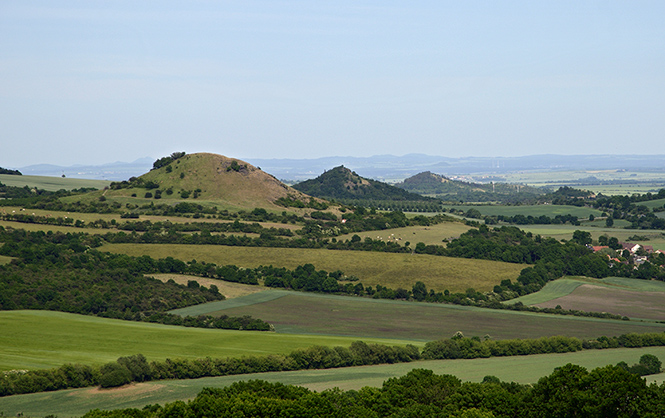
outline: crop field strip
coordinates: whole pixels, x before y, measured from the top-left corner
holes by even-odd
[[[223,387],[238,381],[254,379],[304,386],[317,391],[338,387],[344,390],[357,389],[367,386],[380,387],[385,380],[404,375],[414,368],[432,369],[436,374],[451,374],[465,381],[480,382],[484,376],[493,375],[505,381],[513,381],[521,383],[535,383],[540,377],[550,374],[555,368],[571,363],[590,369],[624,361],[629,364],[637,363],[642,354],[652,354],[665,359],[665,347],[644,348],[595,350],[561,354],[537,355],[467,360],[439,360],[383,365],[320,370],[308,370],[289,372],[279,372],[182,380],[169,380],[132,384],[121,388],[102,390],[95,388],[86,388],[22,395],[0,398],[0,411],[6,416],[15,416],[19,413],[29,416],[45,416],[57,410],[60,418],[79,416],[92,409],[141,408],[145,405],[191,399],[205,387]],[[648,382],[662,383],[665,379],[665,373],[645,377]]]
[[[118,320],[48,311],[0,311],[0,371],[59,367],[66,363],[78,363],[92,365],[99,365],[115,360],[119,357],[142,353],[149,360],[163,360],[168,358],[239,357],[245,355],[265,355],[275,353],[286,354],[296,349],[319,345],[347,347],[358,338],[328,336],[290,335],[267,332],[236,331],[193,328]],[[394,339],[374,339],[368,336],[364,341],[392,345],[421,344],[417,342]]]
[[[437,291],[465,292],[469,287],[479,291],[488,291],[505,279],[515,280],[525,265],[491,261],[444,257],[419,254],[403,254],[339,250],[217,246],[203,245],[155,244],[106,244],[100,250],[137,256],[148,255],[154,258],[163,258],[170,256],[186,261],[194,259],[224,265],[232,264],[241,267],[251,268],[270,265],[292,269],[311,262],[318,270],[333,271],[342,270],[347,276],[356,275],[364,286],[374,286],[378,284],[395,289],[400,288],[411,289],[416,280],[424,282],[428,288]]]
[[[602,211],[595,209],[584,207],[557,205],[522,205],[516,206],[494,205],[443,205],[446,207],[451,207],[467,211],[470,209],[477,209],[482,215],[495,216],[501,215],[508,216],[522,215],[526,216],[530,215],[536,217],[544,215],[553,218],[557,215],[565,215],[569,214],[583,218],[587,218],[592,214],[596,217],[601,216]]]
[[[385,300],[270,290],[265,292],[227,301],[215,302],[175,311],[182,314],[196,315],[201,314],[238,316],[249,315],[262,319],[275,325],[277,333],[353,336],[359,339],[366,337],[381,338],[397,338],[407,340],[430,341],[449,337],[461,330],[465,335],[482,337],[488,335],[496,339],[527,338],[562,335],[584,338],[617,335],[633,332],[665,332],[665,324],[624,321],[487,309],[454,305]]]

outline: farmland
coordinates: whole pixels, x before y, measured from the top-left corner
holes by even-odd
[[[48,311],[0,311],[0,370],[53,368],[66,363],[97,365],[113,361],[119,357],[140,353],[150,360],[163,360],[168,358],[239,357],[245,355],[287,354],[297,348],[305,348],[313,345],[348,346],[359,338],[312,335],[279,334],[267,332],[257,332],[199,329],[110,319]],[[362,338],[368,342],[380,342],[384,344],[401,345],[414,342],[405,340]]]
[[[389,378],[402,376],[414,368],[430,369],[439,374],[451,374],[465,381],[480,382],[484,376],[493,375],[505,381],[513,381],[521,383],[534,383],[541,377],[551,373],[554,368],[570,363],[577,364],[590,369],[624,361],[629,364],[636,363],[642,354],[652,354],[665,359],[665,347],[650,348],[598,350],[562,354],[523,356],[467,360],[440,360],[384,365],[322,370],[309,370],[288,372],[262,373],[239,376],[210,377],[191,380],[175,380],[138,383],[115,389],[102,390],[95,388],[87,388],[13,396],[0,399],[0,410],[6,417],[22,413],[26,416],[45,416],[57,410],[59,418],[78,416],[92,409],[141,408],[145,405],[191,399],[205,387],[223,387],[242,380],[255,379],[303,386],[318,391],[334,387],[345,390],[358,389],[366,386],[379,387]],[[665,373],[646,377],[648,382],[665,382]]]
[[[264,265],[270,265],[292,269],[300,265],[311,263],[318,269],[329,271],[342,270],[347,276],[356,275],[364,286],[374,286],[378,284],[389,287],[410,289],[416,281],[423,281],[429,289],[440,291],[463,292],[470,287],[480,291],[487,291],[504,279],[515,279],[524,266],[516,264],[479,260],[453,258],[416,254],[401,254],[353,251],[336,251],[321,249],[304,249],[222,246],[163,244],[106,244],[99,250],[138,256],[148,255],[154,258],[163,258],[170,256],[189,261],[193,259],[222,265],[233,264],[241,267],[252,268]]]
[[[652,332],[665,331],[665,324],[610,320],[509,311],[501,311],[455,305],[382,300],[272,290],[228,301],[215,302],[175,311],[179,313],[191,315],[206,314],[249,315],[262,318],[273,324],[278,333],[299,334],[339,335],[360,338],[366,336],[376,338],[396,338],[403,340],[430,341],[449,337],[459,330],[465,335],[482,337],[488,335],[496,339],[531,338],[546,336],[563,335],[582,338],[616,335],[633,332]]]
[[[572,215],[581,218],[587,218],[592,214],[596,217],[601,216],[602,211],[590,208],[584,207],[561,205],[555,205],[544,204],[540,205],[523,205],[515,206],[493,205],[446,205],[445,208],[453,208],[462,210],[466,212],[471,209],[477,209],[482,215],[489,216],[499,216],[497,215],[511,216],[520,215],[538,217],[543,215],[553,218],[558,215]]]
[[[659,282],[620,278],[593,279],[585,278],[564,278],[549,283],[539,292],[509,301],[509,303],[521,302],[527,305],[552,308],[558,305],[564,309],[581,310],[596,312],[607,312],[633,318],[661,321],[665,319],[665,307],[662,302],[665,291],[665,283]]]
[[[0,174],[0,183],[4,184],[8,186],[21,187],[27,186],[30,188],[35,188],[49,191],[68,190],[84,188],[89,188],[102,189],[110,184],[110,181],[102,180],[96,180],[80,179],[56,177],[23,175],[19,176],[15,175]]]
[[[475,307],[471,305],[496,307],[484,299],[516,294],[516,278],[527,265],[483,260],[488,251],[476,250],[470,258],[455,258],[417,253],[378,252],[375,247],[350,247],[372,251],[313,249],[323,243],[347,240],[351,242],[396,241],[400,251],[419,243],[441,246],[467,232],[472,226],[454,222],[378,230],[385,225],[384,214],[341,207],[332,211],[337,216],[345,212],[356,232],[339,236],[324,231],[338,221],[299,202],[297,208],[278,207],[269,202],[284,188],[253,167],[242,180],[270,181],[272,186],[262,195],[251,181],[242,186],[254,193],[245,201],[234,202],[229,190],[232,179],[240,175],[230,159],[204,156],[199,167],[194,158],[175,163],[171,172],[163,167],[149,173],[156,186],[144,189],[139,183],[116,186],[81,196],[68,196],[62,200],[73,204],[50,207],[71,208],[71,212],[3,207],[4,211],[80,220],[86,223],[98,222],[107,229],[42,225],[3,221],[0,226],[38,231],[96,233],[117,232],[116,225],[127,221],[120,212],[148,204],[135,221],[183,223],[192,222],[232,222],[215,219],[220,209],[245,210],[244,214],[223,214],[226,219],[241,219],[256,205],[272,212],[292,211],[301,217],[266,217],[257,219],[287,219],[259,225],[305,231],[293,241],[306,248],[281,248],[267,235],[248,246],[173,244],[112,244],[96,239],[50,234],[41,244],[38,235],[7,234],[7,256],[27,257],[44,271],[71,261],[65,272],[79,278],[77,267],[92,271],[104,261],[109,263],[108,277],[154,277],[172,287],[171,281],[184,285],[160,300],[167,301],[193,289],[218,290],[228,299],[198,299],[214,301],[170,310],[171,314],[244,317],[258,318],[271,324],[275,332],[217,330],[108,319],[50,311],[0,310],[0,371],[53,368],[69,362],[97,366],[140,352],[151,362],[169,358],[238,357],[253,355],[283,354],[315,345],[348,347],[353,341],[422,347],[426,342],[450,337],[459,331],[466,336],[496,340],[564,335],[584,339],[633,333],[664,332],[662,297],[665,287],[661,282],[619,278],[593,279],[573,276],[551,282],[540,291],[512,301],[534,306],[614,313],[632,318],[628,321]],[[438,373],[453,373],[465,380],[480,381],[488,373],[507,380],[529,383],[570,361],[590,368],[624,361],[634,364],[642,353],[665,355],[665,348],[648,349],[591,351],[569,354],[474,360],[424,361],[409,364],[316,371],[286,372],[258,375],[132,384],[115,390],[87,389],[0,398],[0,413],[44,415],[45,410],[64,416],[82,413],[93,407],[139,406],[190,398],[204,385],[223,385],[253,377],[298,384],[320,390],[335,386],[351,390],[366,385],[378,386],[388,377],[402,375],[414,367],[432,368]],[[606,227],[602,212],[588,207],[547,205],[529,206],[464,205],[461,210],[477,209],[484,215],[554,216],[571,214],[582,218],[582,225],[534,225],[522,228],[534,234],[570,240],[575,229],[590,231],[595,240],[602,234],[665,248],[663,231],[623,229],[633,221],[617,219],[613,228]],[[212,278],[228,277],[216,270],[201,270],[203,262],[251,268],[269,265],[291,269],[307,264],[336,274],[327,293],[311,293],[237,284]],[[190,207],[218,207],[205,213],[187,212],[182,216],[158,216],[154,213],[184,214],[163,209],[186,198],[179,193],[196,188],[196,175],[210,169],[200,195]],[[132,239],[173,238],[173,242],[196,242],[191,229],[162,228],[143,235],[132,235]],[[455,304],[417,302],[415,282],[422,281],[428,290],[445,293],[450,299],[431,299]],[[93,209],[106,200],[123,205],[113,214],[73,212],[80,206]],[[53,310],[62,306],[56,285],[38,294]],[[512,255],[511,245],[527,247],[526,242],[498,237],[504,246],[494,256]],[[134,318],[130,304],[113,311],[114,316],[141,320],[152,317],[149,311]],[[368,288],[380,285],[404,291],[392,301]],[[365,297],[332,294],[357,284],[363,284]],[[26,294],[37,300],[37,291],[13,294],[14,310]],[[164,201],[149,200],[146,190],[165,192]],[[132,256],[116,257],[91,251],[93,247],[105,252]],[[580,244],[568,243],[565,247],[587,252]],[[17,286],[12,278],[2,277],[4,286]],[[230,182],[224,188],[215,183],[215,178]],[[662,201],[649,201],[649,207],[662,207]],[[104,295],[92,302],[104,308]],[[20,265],[11,265],[12,273],[21,274]],[[472,244],[487,244],[479,234]],[[178,259],[169,270],[167,257]],[[0,255],[0,266],[12,258]],[[173,315],[175,323],[190,323]],[[259,284],[270,278],[259,274]],[[206,276],[188,276],[171,273],[176,272]],[[163,204],[161,212],[150,209]],[[588,222],[589,214],[600,219]],[[150,256],[154,261],[134,257]]]

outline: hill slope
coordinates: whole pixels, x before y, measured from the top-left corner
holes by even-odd
[[[494,201],[501,201],[508,202],[529,199],[544,194],[545,191],[532,187],[502,183],[483,184],[479,183],[469,183],[450,179],[444,176],[427,171],[408,178],[394,186],[412,192],[427,195],[432,195],[444,200],[467,201],[471,202]]]
[[[309,195],[322,198],[346,200],[365,200],[369,199],[378,200],[411,201],[429,201],[434,200],[387,184],[382,182],[364,178],[342,165],[325,172],[316,178],[299,183],[293,186],[293,188]]]
[[[197,153],[183,156],[166,163],[160,160],[157,168],[137,178],[132,178],[129,182],[113,183],[110,190],[105,193],[106,198],[132,197],[153,200],[157,195],[163,204],[167,200],[216,203],[235,208],[277,208],[275,201],[281,198],[288,198],[306,200],[310,198],[284,184],[271,175],[243,161],[211,153]]]

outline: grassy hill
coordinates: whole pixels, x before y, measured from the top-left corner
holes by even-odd
[[[123,205],[127,203],[140,205],[152,202],[159,203],[167,203],[188,202],[234,210],[259,208],[272,209],[284,209],[274,202],[281,198],[289,198],[308,201],[310,197],[282,183],[273,176],[250,164],[240,160],[209,153],[197,153],[182,156],[167,163],[158,164],[158,167],[137,178],[132,178],[128,181],[112,183],[108,190],[90,193],[87,198],[118,202]]]
[[[455,180],[450,179],[444,176],[427,171],[416,175],[406,179],[403,182],[396,184],[396,187],[415,193],[434,196],[443,200],[452,201],[463,201],[476,202],[499,201],[512,202],[521,201],[545,194],[545,190],[527,186],[503,183],[494,183],[490,184],[472,183]]]
[[[382,182],[364,178],[344,166],[339,166],[325,172],[316,178],[299,183],[293,186],[296,189],[309,195],[322,198],[342,200],[384,200],[407,201],[431,201],[433,199],[409,192]]]

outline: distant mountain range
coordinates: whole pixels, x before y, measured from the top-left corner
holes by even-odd
[[[631,171],[656,171],[665,172],[665,155],[538,155],[518,157],[472,157],[454,158],[421,154],[409,154],[404,156],[380,155],[369,157],[329,157],[314,159],[265,159],[241,158],[282,180],[292,183],[314,178],[324,171],[342,165],[356,172],[363,177],[390,182],[397,182],[426,171],[447,176],[478,174],[502,174],[519,171],[612,170],[621,169]],[[129,163],[119,162],[95,166],[89,165],[60,166],[48,164],[33,165],[25,167],[17,167],[24,175],[59,176],[93,179],[118,180],[125,180],[133,176],[138,176],[150,170],[155,159],[147,157]]]

